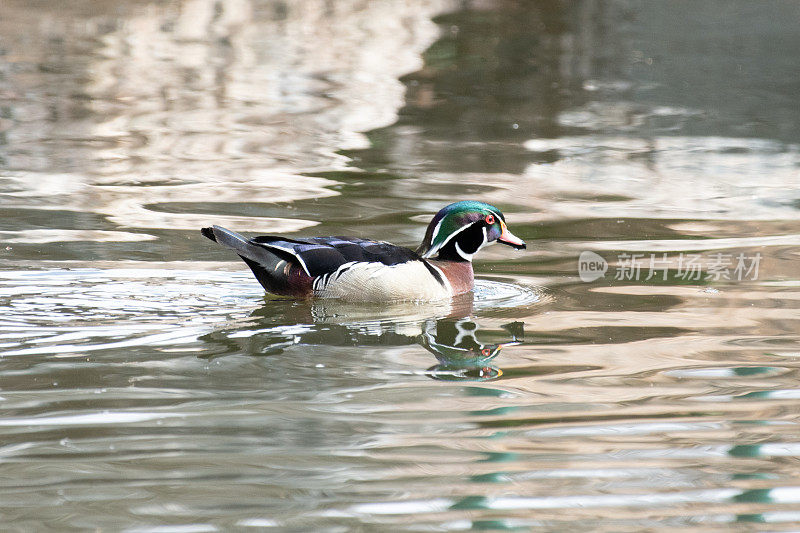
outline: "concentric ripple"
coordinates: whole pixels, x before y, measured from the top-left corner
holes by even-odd
[[[473,291],[474,295],[474,305],[476,310],[496,308],[524,308],[542,302],[546,297],[543,289],[527,287],[514,283],[483,279],[476,279]]]

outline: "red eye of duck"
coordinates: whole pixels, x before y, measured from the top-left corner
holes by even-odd
[[[488,214],[485,218],[485,222],[489,225],[493,225],[495,222],[495,218],[492,214]]]

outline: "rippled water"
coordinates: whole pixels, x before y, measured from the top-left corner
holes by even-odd
[[[272,529],[290,531],[597,530],[788,531],[800,528],[800,333],[800,154],[797,5],[791,2],[646,3],[633,1],[553,3],[349,2],[215,0],[30,2],[7,0],[0,5],[0,501],[3,530],[188,532]],[[314,235],[347,234],[416,246],[432,213],[455,198],[477,198],[501,206],[512,231],[529,242],[526,252],[491,246],[476,257],[476,291],[449,303],[365,305],[266,298],[247,268],[198,233],[200,227],[218,223],[240,231]]]

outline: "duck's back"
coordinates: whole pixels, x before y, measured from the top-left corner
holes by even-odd
[[[419,255],[407,248],[383,242],[350,237],[337,236],[297,239],[275,236],[261,236],[251,239],[251,243],[265,247],[279,254],[284,253],[296,259],[311,277],[315,277],[331,273],[346,263],[375,263],[387,266],[392,266],[420,259]]]

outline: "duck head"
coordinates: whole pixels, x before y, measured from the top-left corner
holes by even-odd
[[[461,261],[471,261],[475,253],[485,245],[497,242],[519,249],[526,249],[526,243],[511,233],[506,226],[504,215],[495,207],[486,203],[475,201],[460,201],[442,208],[434,217],[428,227],[423,242],[416,252],[425,258],[437,258],[442,260]]]

